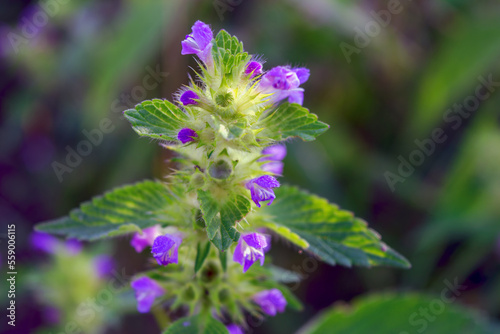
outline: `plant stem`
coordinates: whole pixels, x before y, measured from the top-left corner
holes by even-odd
[[[160,306],[156,306],[151,309],[152,312],[159,327],[160,327],[161,331],[165,330],[171,322],[171,320],[166,312],[164,312],[162,308]]]

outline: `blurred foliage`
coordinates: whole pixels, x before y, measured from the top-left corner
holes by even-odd
[[[338,305],[327,311],[322,313],[319,317],[298,332],[302,334],[316,334],[329,333],[334,334],[347,333],[368,333],[373,332],[375,327],[378,333],[409,333],[414,332],[436,334],[490,334],[497,333],[499,328],[485,320],[481,315],[456,305],[448,305],[455,298],[450,290],[446,292],[451,296],[444,296],[448,299],[440,299],[427,296],[413,294],[404,294],[400,295],[390,294],[365,296],[354,301],[352,308],[342,305]],[[380,321],[388,316],[387,321]]]
[[[249,52],[265,55],[268,69],[287,60],[311,68],[311,78],[305,86],[305,106],[333,127],[313,143],[289,142],[289,155],[285,161],[285,182],[303,187],[355,212],[384,236],[384,240],[408,258],[414,267],[407,271],[380,268],[349,270],[317,264],[295,291],[305,303],[305,312],[284,314],[254,326],[254,333],[286,333],[293,332],[321,309],[337,301],[347,301],[373,290],[410,289],[439,294],[444,279],[457,279],[468,288],[457,301],[496,317],[500,316],[499,221],[498,196],[500,192],[498,148],[500,98],[497,90],[454,129],[443,118],[448,110],[475,93],[479,75],[500,82],[499,10],[496,0],[473,1],[457,0],[402,2],[402,11],[348,61],[339,45],[344,42],[355,46],[356,28],[363,29],[374,19],[372,11],[387,10],[387,1],[295,0],[220,2],[226,6],[218,10],[214,1],[176,1],[90,0],[61,4],[56,14],[15,52],[7,37],[9,32],[22,34],[23,18],[30,20],[39,8],[35,2],[24,1],[0,5],[2,72],[0,130],[0,214],[4,220],[18,224],[19,260],[29,262],[37,260],[25,245],[25,237],[33,224],[65,214],[79,203],[110,188],[149,177],[160,178],[169,172],[171,154],[143,139],[139,140],[119,113],[145,98],[169,98],[188,79],[183,69],[197,64],[180,55],[180,42],[197,18],[239,36]],[[383,173],[397,173],[400,155],[406,160],[417,147],[414,141],[429,138],[435,128],[442,128],[448,138],[392,191]],[[66,164],[67,151],[86,139],[83,130],[98,129],[103,118],[110,119],[114,127],[90,153],[59,182],[51,164],[55,161]],[[305,254],[298,254],[292,246],[284,242],[275,244],[272,254],[283,265],[304,272]],[[118,239],[117,247],[130,273],[143,266],[144,260],[130,251],[126,240]],[[159,76],[155,88],[146,89],[143,81],[156,67],[169,75]],[[119,333],[133,333],[137,325],[126,318]],[[42,323],[42,319],[23,322],[27,332]],[[142,332],[156,332],[156,327],[143,322]],[[33,315],[19,314],[20,321]]]
[[[119,328],[120,318],[124,313],[136,312],[135,300],[129,286],[126,277],[120,277],[120,272],[112,267],[113,263],[100,264],[100,260],[109,261],[100,254],[109,253],[109,248],[101,244],[77,253],[67,251],[62,248],[51,256],[50,260],[39,263],[37,268],[27,268],[23,271],[26,275],[26,283],[20,288],[31,294],[33,301],[41,311],[46,324],[35,333],[69,332],[73,331],[87,333],[104,333],[111,327]]]

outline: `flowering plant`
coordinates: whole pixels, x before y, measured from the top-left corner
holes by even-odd
[[[364,221],[321,198],[291,186],[281,185],[277,178],[283,174],[283,160],[286,155],[285,141],[297,137],[309,142],[329,128],[303,106],[304,89],[300,87],[309,79],[309,69],[281,66],[265,71],[261,60],[246,53],[240,41],[222,29],[215,38],[208,24],[198,21],[182,43],[182,54],[196,54],[199,67],[196,78],[176,94],[174,103],[159,99],[145,101],[124,113],[138,135],[159,140],[163,146],[178,153],[176,160],[178,169],[164,181],[146,181],[116,189],[81,205],[68,216],[37,226],[39,231],[85,240],[90,240],[132,234],[131,245],[137,252],[150,251],[153,262],[151,270],[137,274],[131,283],[137,300],[137,311],[144,312],[167,305],[169,310],[186,309],[187,316],[172,323],[164,333],[201,333],[210,328],[218,333],[240,333],[245,329],[245,315],[275,315],[289,307],[301,309],[300,303],[283,283],[284,277],[298,279],[297,275],[271,265],[266,253],[271,246],[271,238],[281,238],[332,265],[359,266],[387,265],[409,268],[408,261],[382,242],[379,235],[368,227]]]

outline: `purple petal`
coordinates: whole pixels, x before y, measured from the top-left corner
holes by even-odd
[[[259,161],[279,161],[283,160],[286,156],[287,153],[286,146],[282,144],[277,144],[275,145],[269,146],[265,148],[262,150],[262,154],[266,156],[266,157],[259,159]]]
[[[159,265],[167,265],[173,263],[178,263],[178,248],[182,241],[180,236],[172,234],[164,234],[166,235],[159,236],[155,239],[152,248],[152,253]]]
[[[32,248],[51,254],[55,253],[57,249],[59,244],[59,240],[55,237],[49,234],[45,233],[38,232],[34,232],[31,236],[30,241]]]
[[[278,102],[287,98],[290,103],[296,103],[303,104],[303,89],[299,88],[300,84],[308,80],[309,76],[309,70],[305,68],[298,68],[292,69],[286,66],[279,66],[272,69],[263,76],[259,84],[261,89],[265,93],[271,93],[273,94],[270,99],[271,102]]]
[[[150,294],[144,293],[140,294],[136,294],[137,305],[137,309],[139,313],[145,313],[149,312],[153,304],[154,304],[155,296]]]
[[[162,296],[165,292],[162,286],[152,279],[148,277],[141,277],[136,279],[131,282],[131,286],[135,291],[135,295],[137,302],[137,308],[140,313],[144,313],[148,312],[153,304],[156,297]]]
[[[251,78],[262,73],[262,70],[263,66],[260,62],[254,61],[252,61],[248,63],[245,69],[245,74],[251,74]]]
[[[263,248],[267,247],[267,240],[265,236],[258,233],[251,233],[247,234],[242,236],[242,237],[245,242],[251,247],[259,249],[263,249]]]
[[[79,240],[75,239],[68,239],[65,244],[66,249],[69,255],[76,255],[80,253],[82,250],[83,246],[81,242]]]
[[[197,133],[193,130],[188,128],[184,128],[179,131],[177,136],[178,140],[182,142],[184,144],[195,140],[196,137],[198,137]]]
[[[268,247],[268,241],[267,237],[258,233],[250,233],[244,235],[240,238],[233,254],[233,261],[237,262],[243,266],[243,273],[245,273],[255,262],[260,260],[261,265],[263,265],[265,256],[264,249]]]
[[[292,69],[296,74],[300,82],[300,84],[302,84],[304,83],[309,79],[310,73],[309,69],[305,68],[295,68],[293,69]]]
[[[264,252],[268,252],[271,248],[271,236],[269,235],[265,235],[267,243],[267,246],[263,248]]]
[[[98,255],[94,260],[94,266],[96,271],[99,278],[103,278],[107,276],[111,273],[114,268],[115,263],[114,262],[114,261],[110,256],[106,255]]]
[[[241,237],[240,237],[233,254],[233,261],[238,263],[242,265],[244,265],[244,258],[242,248],[242,241]]]
[[[199,99],[199,97],[195,92],[191,90],[188,90],[183,92],[179,99],[182,104],[186,106],[187,105],[196,105],[199,103],[195,100]]]
[[[244,273],[258,260],[255,258],[245,258],[243,266],[243,273]]]
[[[241,328],[238,326],[234,324],[230,324],[226,326],[227,330],[228,330],[229,334],[244,334]]]
[[[253,297],[254,302],[261,307],[262,311],[270,316],[274,316],[278,312],[284,312],[287,302],[280,290],[276,289],[272,289],[270,290],[265,290],[258,293]]]
[[[264,175],[254,179],[254,181],[255,183],[260,186],[264,188],[272,188],[279,187],[280,185],[280,183],[272,176],[268,175]]]
[[[185,40],[181,42],[182,49],[181,52],[182,55],[193,54],[195,54],[199,52],[198,46],[195,40],[194,39],[189,37],[189,35],[188,35]]]
[[[203,49],[210,44],[214,37],[213,38],[213,33],[209,25],[203,22],[198,20],[199,21],[196,21],[192,28],[192,35],[200,47],[200,49]]]
[[[192,27],[192,33],[186,36],[186,39],[181,42],[182,47],[181,54],[185,55],[188,54],[195,54],[206,64],[210,64],[212,61],[211,47],[212,48],[213,33],[209,26],[201,21],[197,21]]]
[[[283,175],[284,163],[280,161],[272,161],[262,165],[262,170],[264,171],[278,175]]]
[[[258,202],[265,201],[271,201],[267,204],[270,205],[276,197],[272,188],[279,187],[280,185],[278,181],[273,177],[269,175],[265,175],[260,177],[253,179],[247,182],[246,187],[250,190],[252,199],[259,208],[261,204]]]
[[[154,225],[156,226],[149,227],[142,230],[142,233],[135,233],[130,243],[133,248],[139,253],[143,251],[147,247],[153,245],[154,240],[157,236],[161,234],[161,225]]]
[[[198,56],[205,64],[210,65],[213,63],[212,48],[212,43],[211,43],[208,45],[202,50],[197,54]]]
[[[269,90],[287,90],[291,89],[296,88],[301,84],[295,72],[291,71],[288,67],[279,66],[272,69],[264,75],[260,82],[260,87]]]
[[[272,201],[271,202],[267,204],[270,205],[275,198],[275,195],[272,189],[267,188],[263,188],[256,186],[251,190],[251,197],[258,207],[261,207],[260,202],[268,201]]]
[[[296,103],[302,105],[303,103],[304,96],[304,92],[303,89],[298,89],[290,92],[288,96],[288,102],[292,103]]]

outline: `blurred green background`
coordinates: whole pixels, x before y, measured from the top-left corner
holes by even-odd
[[[158,1],[32,1],[0,2],[1,111],[0,120],[0,182],[1,252],[5,255],[7,224],[17,224],[18,254],[20,289],[19,333],[30,333],[47,326],[41,302],[33,302],[28,282],[49,259],[30,249],[28,238],[35,223],[64,215],[83,201],[119,185],[149,178],[161,178],[170,172],[172,154],[149,140],[139,139],[120,112],[147,98],[170,98],[182,84],[188,84],[188,66],[197,66],[191,56],[180,56],[181,42],[196,19],[211,24],[214,31],[225,29],[242,40],[248,53],[264,56],[266,69],[283,64],[309,67],[312,76],[306,84],[304,105],[332,128],[312,143],[289,142],[283,182],[294,184],[325,197],[368,221],[387,243],[411,260],[414,268],[405,271],[388,268],[345,268],[311,263],[290,244],[275,241],[271,254],[276,264],[303,273],[306,279],[293,288],[306,307],[302,313],[290,311],[252,327],[252,333],[292,333],[322,310],[338,302],[347,302],[366,293],[415,290],[438,296],[448,279],[467,286],[455,303],[464,304],[494,319],[500,317],[500,61],[500,4],[496,1],[441,0],[437,1],[258,0]],[[102,333],[158,333],[152,316],[132,313],[102,329]],[[112,252],[118,268],[132,274],[145,267],[145,258],[129,247],[127,238],[113,240]],[[84,132],[99,129],[106,118],[112,125],[88,154],[68,167],[67,154],[87,139]]]

